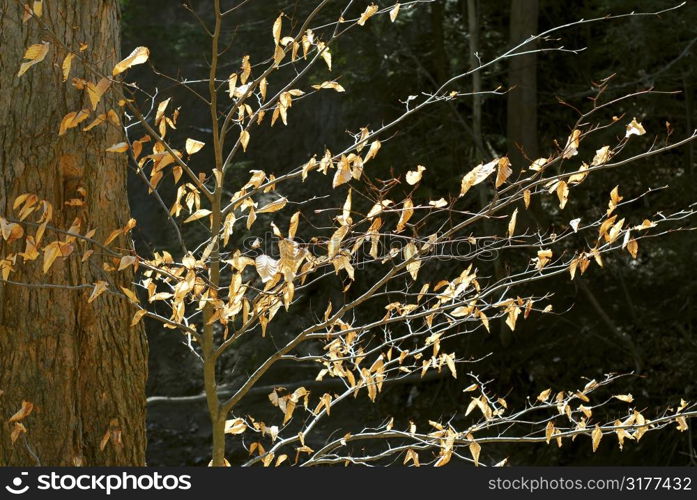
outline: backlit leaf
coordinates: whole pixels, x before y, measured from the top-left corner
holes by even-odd
[[[207,209],[201,209],[197,210],[186,219],[182,223],[187,223],[195,221],[207,216],[211,214],[211,211]]]
[[[399,13],[400,7],[400,3],[396,3],[392,9],[391,10],[389,15],[390,17],[391,22],[395,22],[396,19]]]
[[[191,138],[187,138],[186,142],[185,147],[187,154],[192,155],[196,153],[202,149],[205,145],[205,143]]]
[[[114,68],[112,72],[112,76],[115,76],[127,70],[131,67],[135,65],[143,64],[148,60],[149,56],[149,48],[141,46],[134,49],[130,55],[118,63]]]
[[[371,17],[378,11],[378,6],[375,4],[370,4],[361,15],[358,21],[357,20],[357,24],[361,26],[365,25],[365,22]]]
[[[627,125],[626,129],[626,133],[625,137],[629,137],[632,135],[636,135],[640,136],[645,134],[646,132],[642,124],[636,121],[636,118],[632,118],[634,119]]]
[[[406,175],[406,180],[409,185],[414,185],[421,181],[423,171],[427,168],[421,165],[418,165],[416,171],[408,171]]]

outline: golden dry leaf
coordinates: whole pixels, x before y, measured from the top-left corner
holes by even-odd
[[[546,427],[545,432],[545,439],[547,444],[549,444],[556,430],[553,421],[549,421]]]
[[[288,238],[292,240],[295,236],[298,227],[299,221],[300,212],[299,211],[294,213],[290,220],[290,222],[288,232]]]
[[[62,120],[60,125],[59,132],[59,136],[63,135],[70,129],[78,126],[82,122],[87,119],[90,113],[88,109],[84,109],[77,112],[71,112],[65,115]]]
[[[16,223],[10,223],[0,216],[0,229],[3,239],[9,243],[16,240],[21,238],[24,234],[24,230],[22,226]]]
[[[423,171],[427,168],[421,165],[418,165],[416,171],[408,171],[406,175],[406,180],[409,185],[414,185],[421,181]]]
[[[596,423],[596,425],[591,435],[592,439],[592,446],[593,452],[597,452],[596,451],[599,445],[603,435],[602,431],[598,425]]]
[[[537,171],[541,170],[544,165],[548,162],[548,158],[538,158],[530,165],[529,170],[536,171]]]
[[[591,166],[598,166],[607,163],[611,156],[610,146],[604,146],[597,150],[595,155],[592,161]]]
[[[187,138],[185,145],[185,149],[187,154],[192,155],[196,153],[202,149],[205,145],[205,143],[191,138]]]
[[[479,465],[479,458],[481,450],[481,445],[475,441],[471,442],[468,447],[473,459],[476,467],[477,466]]]
[[[370,4],[361,15],[358,21],[357,20],[357,24],[361,26],[365,25],[365,22],[371,17],[378,11],[378,6],[375,4]]]
[[[131,67],[135,65],[143,64],[148,60],[149,56],[149,48],[141,46],[134,49],[130,55],[115,65],[112,72],[112,76],[115,76],[127,70]]]
[[[558,197],[560,209],[563,210],[568,200],[569,190],[567,183],[564,181],[559,181],[556,189],[556,193]]]
[[[120,229],[116,229],[118,230],[113,230],[103,243],[105,246],[112,242],[113,241],[120,235],[124,232]]]
[[[138,300],[136,295],[133,291],[128,288],[124,287],[120,287],[121,290],[127,297],[132,303],[139,304],[139,300]]]
[[[211,214],[211,211],[207,209],[201,209],[197,210],[186,219],[182,223],[187,223],[195,221],[205,217]]]
[[[639,136],[644,135],[646,131],[641,123],[637,122],[635,116],[632,121],[626,126],[626,133],[625,137],[630,137],[631,135],[635,135]]]
[[[498,160],[498,167],[496,180],[495,185],[496,188],[500,187],[508,178],[512,174],[512,170],[510,167],[510,160],[505,156]]]
[[[494,172],[500,160],[496,159],[486,164],[481,164],[477,166],[465,175],[462,180],[461,183],[460,197],[464,196],[471,187],[480,183],[483,181]]]
[[[509,238],[513,236],[514,234],[517,218],[518,209],[516,207],[513,212],[509,221],[508,228],[508,236]]]
[[[335,173],[332,184],[332,187],[335,188],[350,181],[352,178],[352,174],[351,170],[350,165],[345,156],[342,155],[342,157],[338,164],[336,173]]]
[[[250,140],[250,134],[248,130],[244,130],[240,133],[240,137],[239,139],[242,146],[244,152],[246,152],[246,150]]]
[[[334,81],[325,81],[318,85],[312,85],[313,88],[318,90],[323,89],[332,89],[337,91],[338,92],[345,92],[345,91],[344,87],[339,84],[338,82]]]
[[[569,224],[572,228],[575,233],[578,231],[578,227],[580,223],[581,219],[582,218],[577,218],[570,221],[569,220]]]
[[[282,23],[283,13],[281,13],[277,18],[274,23],[272,29],[272,33],[275,44],[277,47],[280,43],[282,27]]]
[[[411,461],[413,463],[414,467],[418,467],[420,466],[419,457],[418,453],[412,449],[411,448],[406,451],[405,458],[404,457],[403,465],[405,465]]]
[[[333,259],[337,254],[340,249],[341,243],[343,239],[351,228],[347,225],[343,225],[334,232],[330,239],[328,246],[328,259]]]
[[[577,173],[572,175],[568,179],[568,184],[580,184],[587,177],[588,173],[587,171],[589,167],[585,162],[583,162]]]
[[[240,80],[243,85],[247,83],[246,82],[251,74],[252,67],[251,69],[250,56],[248,55],[244,55],[242,61],[241,68],[242,72],[240,76]]]
[[[548,388],[540,393],[537,397],[536,399],[541,402],[545,402],[550,396],[551,392],[551,388]]]
[[[48,42],[43,42],[38,44],[34,44],[28,47],[25,52],[23,58],[28,60],[21,63],[20,68],[16,77],[21,77],[26,71],[34,65],[44,60],[48,52],[50,45]]]
[[[243,419],[239,418],[228,420],[225,423],[225,428],[224,432],[227,434],[238,435],[243,433],[247,430],[247,425]]]
[[[613,397],[621,401],[628,403],[632,403],[634,400],[632,394],[624,394],[620,395],[614,395]]]
[[[257,214],[267,213],[271,213],[276,212],[282,209],[286,206],[288,200],[284,197],[282,197],[276,200],[256,211]]]
[[[580,144],[580,139],[581,131],[577,129],[574,129],[569,137],[568,137],[566,145],[562,154],[563,159],[568,159],[578,154],[578,148]]]
[[[420,268],[421,262],[417,257],[405,267],[410,274],[412,279],[416,280]],[[404,259],[408,260],[417,255],[417,249],[415,245],[410,242],[405,247],[403,251]]]
[[[413,205],[412,199],[408,198],[403,202],[403,210],[401,211],[400,218],[396,227],[395,232],[398,233],[402,232],[405,228],[407,223],[414,214]]]
[[[434,207],[437,208],[442,208],[447,207],[448,203],[444,198],[440,198],[437,200],[433,200],[429,201],[429,205]]]
[[[636,240],[634,239],[630,239],[627,243],[626,247],[631,256],[635,259],[636,259],[638,251],[638,244]]]
[[[542,249],[537,252],[536,265],[536,269],[541,269],[549,262],[553,255],[552,250],[546,249]]]
[[[523,194],[525,209],[529,208],[530,203],[531,199],[531,191],[528,189],[526,189]]]
[[[43,272],[46,274],[56,259],[61,253],[60,242],[56,241],[51,243],[44,248]]]
[[[131,321],[130,326],[134,326],[138,324],[141,321],[142,317],[146,315],[148,311],[144,309],[139,309],[134,315]]]
[[[63,82],[67,81],[68,78],[70,73],[72,62],[72,61],[76,55],[72,53],[68,53],[65,57],[62,64]]]
[[[92,122],[82,129],[82,131],[88,131],[97,126],[105,122],[106,120],[106,114],[99,114]],[[135,148],[139,146],[142,150],[142,146],[140,142],[137,141],[133,143],[134,147],[134,153],[136,159],[139,154],[139,151],[136,155]]]
[[[115,144],[105,150],[107,152],[122,153],[128,151],[129,147],[128,143],[124,142],[120,142],[120,143]]]
[[[93,110],[96,110],[99,102],[104,94],[111,84],[110,80],[106,78],[102,78],[97,84],[90,82],[87,83],[86,87],[89,99]]]
[[[369,150],[363,162],[366,163],[370,160],[376,157],[377,154],[381,147],[381,142],[378,140],[376,140],[371,143]]]
[[[10,436],[12,444],[13,443],[15,443],[17,439],[18,439],[20,435],[27,432],[27,430],[25,426],[19,422],[15,422],[12,430]]]
[[[392,9],[391,10],[389,15],[390,17],[390,21],[394,23],[397,18],[398,15],[400,10],[400,3],[396,3]]]
[[[136,262],[136,257],[134,256],[123,256],[120,260],[119,265],[117,271],[120,271],[132,265]]]
[[[107,289],[108,285],[109,284],[105,281],[97,281],[89,298],[87,302],[90,303],[92,302]]]
[[[33,403],[26,401],[22,401],[21,408],[13,415],[12,415],[8,421],[8,423],[18,422],[22,420],[28,416],[32,412],[34,407]]]
[[[277,260],[270,257],[266,255],[258,255],[255,260],[255,267],[258,273],[261,278],[263,283],[265,283],[269,281],[275,276],[279,269],[279,263]]]

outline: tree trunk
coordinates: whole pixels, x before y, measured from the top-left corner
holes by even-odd
[[[119,296],[105,293],[88,305],[89,289],[32,288],[0,282],[0,466],[145,465],[145,385],[147,373],[147,347],[142,326],[130,327],[133,310]],[[16,0],[0,0],[0,214],[13,217],[12,202],[21,193],[34,193],[52,204],[55,211],[51,225],[67,229],[78,216],[82,221],[81,235],[89,228],[98,229],[94,239],[103,242],[112,230],[123,227],[129,219],[125,155],[104,152],[107,147],[125,139],[119,127],[102,125],[84,133],[77,127],[58,137],[59,124],[66,113],[91,107],[86,94],[62,79],[61,64],[66,53],[53,39],[54,36],[75,52],[82,42],[89,46],[80,55],[92,61],[102,73],[110,75],[114,64],[120,60],[118,0],[55,0],[44,2],[43,27],[36,18],[22,23],[22,9]],[[69,258],[57,260],[46,275],[42,271],[42,258],[22,264],[20,257],[9,279],[16,282],[74,285],[106,280],[117,286],[131,287],[132,276],[122,273],[106,273],[95,256],[83,263],[78,248]],[[20,79],[16,76],[26,47],[42,41],[52,42],[45,60],[30,68]],[[10,417],[21,408],[23,400],[34,404],[32,413],[20,421],[27,429],[12,443]],[[23,251],[23,242],[0,242],[0,257]],[[64,201],[75,197],[78,186],[88,190],[84,207],[69,207]],[[97,79],[75,58],[71,75],[92,81]],[[96,113],[119,108],[107,91]],[[47,228],[43,244],[65,237]],[[132,244],[129,238],[121,236],[113,246],[127,250]],[[34,234],[35,228],[25,226],[26,234]]]
[[[529,166],[526,157],[533,160],[538,156],[537,134],[537,54],[527,54],[512,58],[509,67],[509,87],[513,89],[508,93],[507,108],[507,128],[508,154],[514,168],[518,170]],[[511,0],[510,31],[510,45],[514,46],[537,32],[538,22],[538,0]],[[518,52],[534,49],[534,45],[530,44],[519,49]]]
[[[432,57],[434,72],[434,77],[438,86],[443,84],[449,76],[449,63],[445,47],[444,30],[443,24],[444,22],[444,4],[438,1],[431,4],[431,29]]]

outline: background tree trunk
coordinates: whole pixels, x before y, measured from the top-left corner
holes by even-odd
[[[147,373],[147,347],[142,327],[129,327],[133,312],[126,301],[106,293],[88,305],[89,290],[76,290],[28,288],[0,282],[0,465],[143,465],[145,461],[145,384]],[[104,152],[107,147],[124,139],[118,127],[101,125],[86,133],[74,128],[59,138],[57,134],[62,117],[69,112],[90,107],[86,94],[62,82],[61,63],[66,54],[53,40],[52,35],[33,18],[23,24],[21,6],[13,0],[0,0],[0,203],[0,214],[11,215],[14,198],[29,191],[51,202],[55,210],[53,224],[67,229],[76,217],[82,218],[82,234],[88,227],[97,229],[95,239],[102,242],[112,229],[123,227],[130,216],[126,190],[126,156]],[[81,54],[93,62],[106,75],[120,58],[118,0],[81,1],[57,0],[44,3],[43,23],[71,49],[83,42],[89,47]],[[81,264],[78,251],[63,262],[59,258],[47,274],[42,272],[40,259],[16,266],[10,280],[32,283],[80,284],[107,278],[98,261]],[[43,40],[52,42],[47,58],[18,79],[17,72],[26,47]],[[11,444],[9,419],[21,406],[23,399],[34,404],[34,411],[22,421],[28,432]],[[86,207],[67,207],[63,201],[73,197],[79,185],[88,191]],[[23,251],[18,241],[9,245],[1,242],[0,256]],[[72,75],[96,81],[75,58]],[[118,285],[130,286],[131,277],[121,273],[108,279]],[[107,93],[96,113],[118,107]],[[114,246],[130,249],[130,239],[120,238]],[[44,238],[44,244],[60,237],[48,229]],[[102,450],[99,444],[108,431],[111,437]],[[71,167],[69,175],[62,173],[59,165]]]
[[[508,93],[507,104],[507,130],[508,154],[515,171],[524,168],[528,165],[525,155],[533,161],[538,155],[537,137],[537,54],[527,54],[511,58],[509,69],[509,87],[515,87]],[[510,29],[510,45],[514,46],[531,35],[536,34],[538,26],[538,0],[511,0]],[[526,45],[518,51],[532,50],[534,45]]]

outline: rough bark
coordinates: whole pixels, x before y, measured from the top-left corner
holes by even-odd
[[[525,156],[533,160],[538,156],[537,133],[537,54],[527,54],[512,58],[509,67],[509,86],[513,89],[508,93],[507,108],[507,128],[508,154],[514,169],[526,168],[528,164]],[[510,31],[510,46],[516,45],[531,35],[536,34],[538,25],[538,0],[511,0]],[[518,51],[532,50],[534,45],[526,45]]]
[[[88,290],[29,288],[0,282],[0,466],[19,465],[143,465],[145,461],[145,384],[147,373],[147,347],[142,327],[129,327],[133,312],[126,301],[107,293],[87,305]],[[14,0],[0,0],[0,214],[12,215],[12,202],[18,194],[32,192],[54,204],[55,214],[52,224],[67,229],[76,217],[82,218],[83,235],[87,227],[97,228],[95,239],[102,242],[112,229],[123,227],[129,219],[125,156],[104,152],[107,147],[124,139],[118,127],[102,125],[84,133],[75,128],[58,138],[59,123],[66,113],[90,107],[87,95],[62,80],[61,64],[66,52],[53,42],[52,33],[68,47],[76,48],[83,42],[89,45],[82,55],[95,62],[98,69],[107,75],[119,59],[118,0],[55,0],[44,2],[43,27],[34,18],[23,24],[21,6]],[[10,279],[19,282],[75,285],[105,279],[116,285],[130,286],[131,275],[104,272],[98,260],[80,263],[80,251],[64,261],[59,258],[47,274],[42,273],[41,258],[21,265],[21,258]],[[26,47],[43,40],[52,42],[46,59],[18,79],[16,75]],[[8,420],[20,407],[23,401],[34,403],[34,411],[22,421],[28,431],[12,444]],[[74,197],[79,185],[88,191],[85,207],[66,207],[65,200]],[[94,81],[98,79],[75,59],[72,75]],[[0,244],[0,256],[23,251],[23,243]],[[119,106],[106,94],[96,113]],[[114,247],[129,249],[132,242],[121,236]],[[62,236],[47,230],[44,244]],[[111,437],[102,450],[100,444],[108,431]]]

